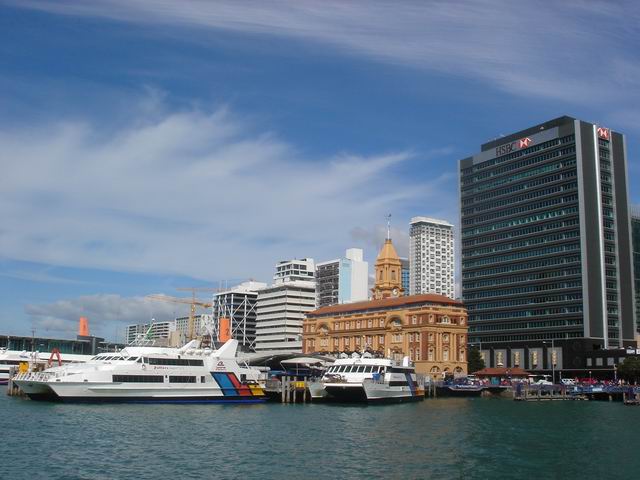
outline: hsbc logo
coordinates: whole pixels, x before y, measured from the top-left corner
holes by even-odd
[[[529,147],[533,142],[532,138],[526,137],[511,143],[498,146],[495,151],[496,156],[501,156],[513,152],[513,151]]]
[[[529,137],[522,139],[519,140],[519,148],[525,148],[529,146],[532,142],[532,141]]]
[[[610,140],[610,129],[601,127],[597,127],[597,134],[600,139],[608,141]]]

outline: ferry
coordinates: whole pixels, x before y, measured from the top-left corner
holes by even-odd
[[[180,348],[145,346],[128,346],[116,353],[101,353],[82,365],[64,365],[36,373],[21,373],[15,376],[12,382],[33,400],[50,400],[68,402],[185,403],[257,403],[266,401],[264,391],[259,384],[260,372],[246,365],[240,365],[236,360],[238,341],[231,339],[217,350],[198,348],[198,342],[194,340]]]
[[[401,365],[390,359],[373,358],[365,354],[361,357],[357,355],[351,358],[338,359],[327,370],[319,381],[311,382],[309,389],[313,400],[321,400],[341,402],[364,402],[368,403],[417,401],[424,399],[424,376],[415,373],[415,368],[410,365],[409,358],[405,357]]]
[[[55,350],[52,352],[42,352],[36,351],[32,352],[26,351],[9,350],[4,348],[0,348],[0,385],[5,385],[8,383],[11,367],[18,369],[21,365],[25,365],[29,368],[51,366],[56,362],[60,365],[70,363],[78,364],[79,363],[84,363],[91,359],[92,355],[66,354],[61,354]]]

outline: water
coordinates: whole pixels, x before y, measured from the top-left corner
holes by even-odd
[[[0,390],[0,411],[2,415],[0,479],[203,479],[303,478],[326,479],[349,478],[478,478],[638,478],[640,474],[639,438],[640,432],[640,408],[605,402],[554,402],[526,403],[503,399],[439,399],[410,404],[373,406],[301,405],[85,405],[42,403],[7,397],[3,386]]]

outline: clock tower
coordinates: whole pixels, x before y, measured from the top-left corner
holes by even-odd
[[[375,263],[375,274],[376,276],[375,285],[372,291],[374,299],[379,299],[393,297],[401,297],[404,293],[402,286],[402,274],[401,276],[402,267],[400,259],[395,249],[388,233],[387,237]]]

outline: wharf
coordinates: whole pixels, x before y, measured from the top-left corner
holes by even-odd
[[[626,404],[631,405],[640,404],[640,387],[634,386],[620,386],[616,385],[602,386],[578,386],[556,385],[538,385],[516,384],[513,390],[513,399],[517,401],[538,401],[561,400],[579,400],[614,401],[622,401]]]
[[[265,391],[270,400],[279,401],[286,404],[291,403],[306,403],[311,401],[311,398],[308,387],[308,377],[302,377],[302,380],[295,376],[282,376],[278,378],[266,380]]]

